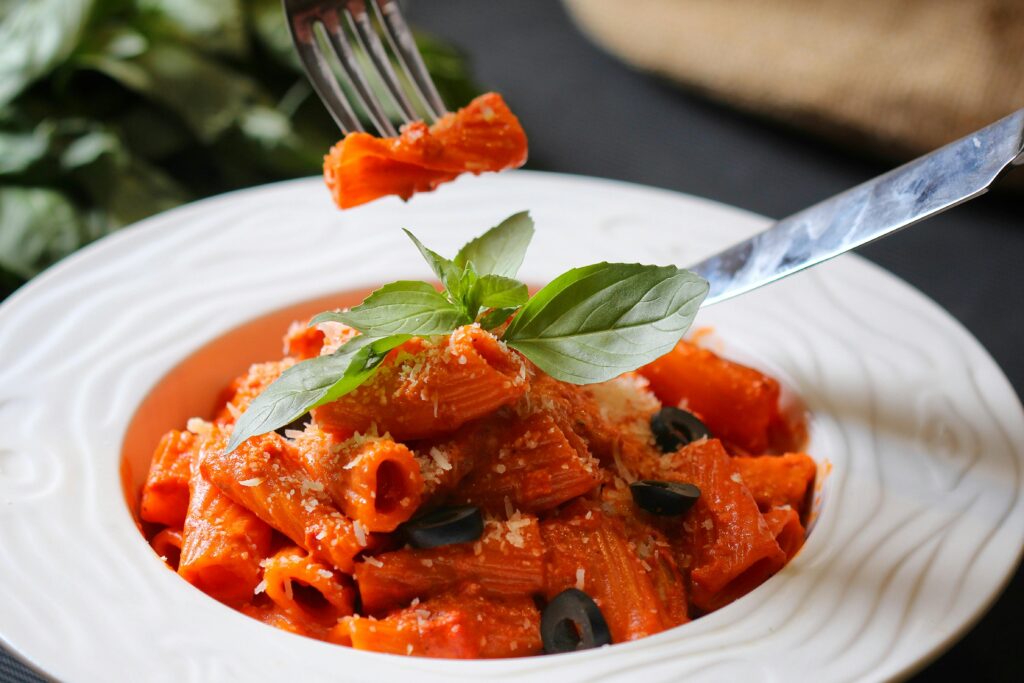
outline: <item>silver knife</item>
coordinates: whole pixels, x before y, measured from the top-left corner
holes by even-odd
[[[882,175],[781,220],[765,230],[693,265],[688,268],[710,281],[710,290],[702,305],[708,305],[733,297],[834,257],[856,247],[926,219],[983,194],[1001,174],[1012,166],[1024,165],[1024,113],[1023,109],[991,125]]]

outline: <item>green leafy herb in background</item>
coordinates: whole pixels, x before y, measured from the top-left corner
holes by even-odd
[[[246,439],[285,426],[315,407],[329,403],[356,389],[374,375],[389,352],[414,336],[444,335],[463,325],[477,322],[486,329],[500,331],[502,340],[556,379],[577,384],[599,383],[636,369],[667,353],[687,331],[708,291],[708,283],[694,273],[671,266],[601,263],[567,271],[529,298],[526,285],[515,279],[535,229],[526,212],[516,214],[463,247],[452,261],[436,253],[406,231],[442,284],[442,292],[425,282],[401,281],[384,285],[351,310],[325,312],[311,319],[310,326],[326,321],[342,322],[361,332],[333,353],[297,363],[258,396],[236,423],[227,449],[233,450]]]
[[[53,262],[85,244],[127,224],[189,200],[245,186],[318,173],[325,151],[340,134],[306,82],[293,51],[279,0],[0,0],[0,298]],[[478,94],[462,57],[449,46],[419,35],[418,45],[446,103],[455,108]]]

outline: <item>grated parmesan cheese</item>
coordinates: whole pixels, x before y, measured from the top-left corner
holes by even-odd
[[[453,467],[447,454],[437,447],[433,447],[428,453],[440,469],[444,471],[450,471]]]
[[[301,490],[304,495],[311,491],[318,492],[324,492],[324,487],[323,483],[308,478],[304,478],[300,486]]]
[[[211,433],[213,429],[213,425],[211,423],[196,417],[188,419],[186,426],[187,430],[197,435],[207,435]]]
[[[360,521],[356,520],[353,523],[353,528],[357,543],[362,547],[366,547],[367,543],[366,533]]]
[[[525,548],[525,538],[521,531],[532,524],[532,520],[528,518],[524,518],[520,513],[516,512],[509,520],[506,524],[508,530],[505,535],[505,539],[513,546],[517,548]]]
[[[238,482],[241,486],[252,487],[258,486],[263,483],[264,479],[260,477],[243,480]]]

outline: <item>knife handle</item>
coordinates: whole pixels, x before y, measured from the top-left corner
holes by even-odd
[[[893,170],[781,220],[766,230],[690,266],[692,270],[709,281],[710,290],[702,305],[710,305],[777,280],[935,215],[983,194],[1010,166],[1024,166],[1024,108],[1003,119]]]

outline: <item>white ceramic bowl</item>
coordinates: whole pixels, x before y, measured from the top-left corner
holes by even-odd
[[[541,283],[568,267],[603,260],[686,264],[766,226],[763,218],[693,197],[614,182],[548,174],[519,172],[462,180],[405,204],[391,198],[343,214],[334,209],[319,180],[304,180],[230,194],[168,212],[106,238],[44,273],[0,307],[0,639],[53,677],[73,681],[442,680],[510,680],[540,674],[559,680],[812,680],[877,680],[913,671],[961,635],[994,600],[1018,562],[1024,530],[1024,422],[1020,403],[1003,375],[977,342],[937,306],[888,273],[850,255],[700,313],[697,326],[714,326],[728,353],[777,375],[803,398],[812,414],[809,451],[831,469],[819,493],[819,513],[805,548],[785,569],[748,596],[691,624],[636,642],[571,655],[467,662],[406,658],[354,651],[274,630],[214,602],[167,570],[139,535],[125,503],[118,472],[128,422],[149,391],[174,365],[219,335],[269,311],[321,296],[404,277],[427,277],[426,267],[398,228],[407,226],[443,254],[515,211],[530,209],[539,228],[521,277]],[[238,349],[238,363],[248,362],[251,350]]]

